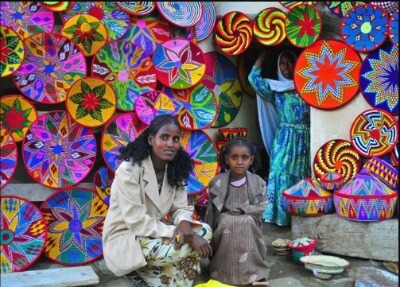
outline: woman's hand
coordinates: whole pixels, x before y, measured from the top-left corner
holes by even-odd
[[[260,53],[254,64],[254,66],[261,67],[263,63],[268,52],[266,49],[263,49]]]
[[[207,258],[211,256],[212,256],[212,248],[211,246],[206,239],[202,238],[200,235],[196,234],[194,234],[193,239],[191,243],[191,245],[198,253],[201,258]]]
[[[183,244],[192,242],[194,235],[194,234],[191,223],[187,221],[181,221],[177,227],[174,233],[174,235],[171,242],[172,243],[176,242],[175,246],[174,244],[175,249],[179,249]]]

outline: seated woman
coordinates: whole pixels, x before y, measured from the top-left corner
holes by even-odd
[[[150,286],[192,286],[195,277],[200,269],[199,258],[206,258],[212,254],[212,249],[209,243],[212,233],[209,226],[193,219],[194,207],[188,204],[187,193],[185,187],[189,174],[193,167],[193,163],[189,155],[180,145],[181,133],[179,123],[176,118],[171,115],[160,115],[153,119],[150,125],[142,132],[138,138],[121,149],[120,158],[124,160],[117,169],[111,188],[110,206],[103,226],[103,254],[107,267],[118,276],[127,275],[133,271]],[[163,219],[168,215],[172,216],[169,222]]]

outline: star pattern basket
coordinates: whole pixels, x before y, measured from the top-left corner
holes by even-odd
[[[94,191],[84,188],[75,187],[59,190],[47,198],[40,207],[46,221],[48,229],[48,238],[45,245],[44,255],[51,260],[62,265],[72,266],[83,265],[94,261],[98,259],[102,256],[102,231],[104,220],[108,210],[108,206],[103,201]]]
[[[0,247],[1,261],[0,274],[22,271],[26,269],[38,260],[44,249],[48,234],[47,228],[44,216],[37,206],[29,201],[16,196],[1,196],[0,199],[1,212],[0,216],[1,222],[1,243]]]

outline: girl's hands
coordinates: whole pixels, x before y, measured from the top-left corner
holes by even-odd
[[[196,234],[194,234],[193,241],[192,239],[191,245],[198,253],[201,258],[208,258],[208,257],[212,256],[212,249],[211,245],[207,242],[207,240]]]

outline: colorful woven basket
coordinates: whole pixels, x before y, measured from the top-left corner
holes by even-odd
[[[73,119],[83,126],[90,127],[97,127],[102,125],[108,121],[113,115],[116,109],[116,95],[111,85],[103,79],[94,77],[86,77],[79,79],[72,85],[67,94],[66,105],[67,110]]]
[[[44,255],[51,260],[60,264],[70,266],[83,265],[94,261],[98,259],[102,256],[102,231],[104,220],[108,210],[108,207],[98,195],[93,190],[77,187],[65,189],[60,189],[45,200],[40,207],[46,221],[48,229],[48,238],[45,245]]]
[[[104,46],[93,58],[92,67],[92,76],[94,76],[102,78],[111,84],[117,96],[117,109],[124,111],[133,111],[137,97],[141,94],[156,88],[157,84],[156,71],[151,58],[142,48],[131,42],[119,40],[113,41]]]
[[[39,259],[45,246],[48,234],[44,216],[36,205],[22,198],[15,196],[1,196],[0,199],[1,212],[0,216],[1,222],[1,242],[0,247],[1,261],[0,274],[22,271],[26,269]]]
[[[195,130],[208,128],[216,118],[218,111],[217,101],[211,90],[201,83],[200,83],[193,87],[183,90],[172,89],[165,87],[163,88],[163,92],[169,96],[173,100],[175,107],[175,112],[182,128],[191,130]]]
[[[87,68],[85,57],[75,43],[66,37],[59,34],[42,32],[33,35],[24,40],[25,49],[25,58],[20,68],[12,76],[16,87],[28,98],[43,104],[54,104],[64,102],[69,88],[76,80],[86,76]]]
[[[156,7],[155,5],[155,1],[122,1],[120,2],[116,2],[117,6],[123,10],[124,11],[132,15],[138,16],[142,16],[147,15],[153,12]]]
[[[115,175],[107,166],[103,166],[98,169],[94,175],[93,180],[95,190],[98,195],[108,206],[110,205],[110,201],[111,185],[114,179]]]
[[[141,94],[137,99],[135,103],[135,110],[138,117],[144,124],[149,125],[156,116],[166,114],[175,114],[175,108],[173,100],[169,96],[161,91],[155,90],[151,90],[153,91],[148,91]]]
[[[55,110],[43,114],[31,125],[22,143],[23,157],[25,167],[29,175],[37,182],[51,188],[62,188],[74,185],[82,181],[90,172],[95,162],[97,150],[97,146],[93,131],[79,124],[71,118],[67,112],[60,110]]]
[[[0,188],[3,188],[12,178],[15,172],[17,167],[18,157],[18,148],[16,143],[8,130],[2,126],[0,126],[0,168],[1,166],[0,175]]]
[[[335,190],[341,187],[344,183],[344,179],[343,175],[337,172],[331,171],[328,172],[324,174],[320,177],[318,179],[320,182],[322,188],[326,190]]]
[[[264,45],[269,46],[277,45],[281,43],[286,37],[286,33],[285,24],[286,14],[281,10],[277,8],[267,8],[258,13],[253,23],[253,30],[254,38],[259,42]]]
[[[370,174],[360,172],[356,177],[341,188],[335,191],[333,196],[336,212],[339,216],[349,220],[360,221],[378,221],[391,218],[394,214],[396,204],[398,196],[396,192]]]
[[[397,11],[394,11],[390,18],[389,23],[389,37],[394,45],[398,48],[399,46],[399,20],[398,16],[399,12],[399,9],[395,10]]]
[[[38,2],[24,1],[2,1],[0,4],[0,25],[11,27],[22,39],[25,39],[32,35],[39,33],[51,33],[54,27],[55,21],[54,13],[41,6]]]
[[[147,127],[139,118],[136,112],[131,112],[115,115],[104,127],[101,140],[101,149],[103,158],[106,164],[110,170],[114,172],[122,161],[116,157],[120,154],[119,149],[122,147],[126,146],[130,141],[134,141],[139,134]]]
[[[286,15],[285,24],[286,37],[292,45],[302,48],[307,47],[313,44],[318,39],[322,29],[322,23],[321,16],[318,10],[312,6],[305,4],[296,5],[291,8]]]
[[[213,52],[209,52],[205,54],[205,59],[206,69],[205,74],[201,82],[214,93],[218,104],[218,112],[216,120],[212,123],[211,128],[226,126],[233,120],[237,114],[241,105],[243,95],[236,67],[227,57],[220,53],[215,51]]]
[[[20,67],[24,58],[25,54],[25,50],[22,39],[20,37],[11,27],[0,25],[0,38],[2,42],[1,48],[0,67],[0,77],[8,76],[16,72]]]
[[[319,179],[325,174],[329,172],[337,172],[343,176],[343,182],[346,183],[352,178],[360,171],[361,167],[361,158],[356,149],[354,149],[350,142],[346,140],[340,139],[335,139],[327,142],[322,145],[317,151],[314,158],[313,163],[313,167],[315,176]]]
[[[334,211],[333,198],[332,200],[333,195],[329,192],[322,189],[318,181],[311,178],[305,178],[293,186],[283,191],[282,196],[282,206],[285,210],[291,214],[301,216],[318,216],[333,212]]]
[[[132,42],[143,49],[147,55],[152,56],[157,47],[158,47],[165,42],[171,39],[171,28],[170,23],[161,19],[154,17],[147,16],[149,17],[135,18],[131,19],[131,23],[127,32],[123,36],[121,40]],[[116,2],[119,3],[139,3],[137,2]]]
[[[244,52],[250,45],[252,41],[253,34],[253,30],[252,23],[249,17],[245,14],[238,11],[233,11],[227,13],[222,17],[217,20],[215,27],[215,31],[214,38],[217,45],[220,50],[224,53],[228,55],[238,55]]]
[[[156,48],[152,58],[156,70],[157,78],[162,84],[168,87],[176,89],[186,89],[195,86],[201,80],[205,73],[206,67],[204,55],[200,47],[196,44],[184,39],[173,39],[163,43],[163,44]]]
[[[317,240],[315,239],[310,238],[306,237],[301,237],[303,238],[298,238],[289,242],[288,243],[288,248],[292,249],[293,259],[294,263],[301,264],[300,258],[304,257],[305,256],[313,255],[315,252],[315,247],[317,243]]]
[[[25,98],[19,95],[7,95],[0,98],[0,125],[8,130],[15,141],[18,142],[22,141],[26,134],[30,126],[37,118],[37,112],[35,106]]]
[[[355,6],[358,5],[365,4],[365,2],[363,1],[325,1],[326,6],[328,7],[333,14],[341,18],[350,10]]]
[[[200,21],[202,13],[202,6],[200,1],[180,1],[168,2],[156,1],[156,6],[161,15],[168,21],[177,26],[182,27],[190,27],[196,25]]]
[[[110,40],[118,40],[125,34],[128,29],[130,22],[130,18],[128,13],[120,9],[114,1],[102,1],[92,2],[80,1],[76,1],[75,5],[70,9],[62,13],[63,18],[64,22],[68,21],[71,18],[79,14],[83,14],[92,16],[96,18],[101,21],[104,25],[107,31]]]
[[[358,53],[341,41],[333,40],[319,40],[311,46],[303,50],[296,63],[294,78],[295,87],[304,101],[315,108],[322,109],[336,109],[346,104],[355,97],[359,90],[359,79],[361,64],[361,58]]]
[[[82,52],[86,56],[91,56],[95,54],[107,43],[108,37],[108,33],[104,25],[100,20],[93,16],[84,14],[80,14],[74,16],[66,21],[62,29],[62,35],[74,41],[74,43],[78,45]]]
[[[380,180],[392,189],[396,191],[398,191],[398,172],[395,168],[385,161],[377,157],[373,157],[367,161],[363,166],[362,170],[370,172],[371,174]]]
[[[393,115],[397,115],[399,107],[399,83],[398,79],[399,69],[399,54],[398,47],[389,42],[384,44],[377,50],[369,53],[364,60],[361,67],[359,80],[360,84],[360,88],[363,96],[370,106],[387,111]]]
[[[350,9],[341,20],[340,29],[341,27],[341,36],[344,42],[355,50],[364,53],[377,49],[386,39],[388,35],[389,25],[389,19],[385,11],[381,8],[377,6],[369,4],[365,4],[363,5],[358,5]]]
[[[350,136],[353,147],[362,155],[367,157],[378,156],[378,157],[392,151],[397,143],[398,139],[398,129],[397,122],[391,114],[383,110],[377,109],[369,109],[358,115],[354,120],[350,130]]]
[[[201,3],[203,12],[199,21],[194,27],[195,36],[195,40],[198,42],[202,41],[208,38],[212,33],[216,24],[216,9],[214,3],[211,1],[206,1],[202,2],[199,3]]]
[[[183,130],[181,141],[183,147],[190,155],[194,162],[194,168],[189,176],[187,188],[187,194],[192,195],[199,193],[208,186],[212,178],[214,178],[218,171],[217,151],[213,141],[203,130]]]
[[[76,1],[42,1],[38,3],[41,4],[39,5],[49,10],[56,12],[61,12],[66,11],[72,8],[74,5]]]

